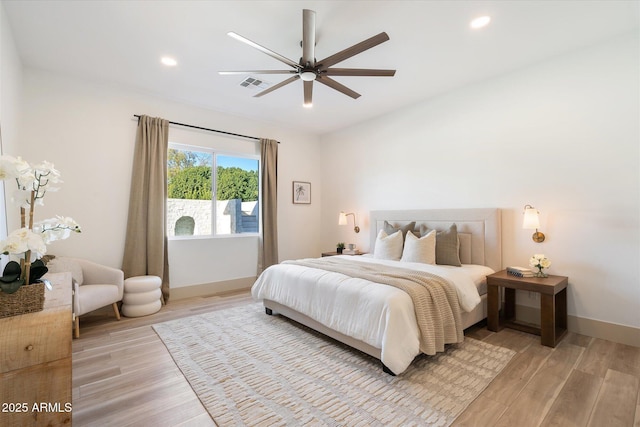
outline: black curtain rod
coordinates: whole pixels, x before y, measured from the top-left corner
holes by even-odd
[[[218,130],[202,127],[170,121],[169,120],[169,124],[181,126],[195,129],[202,130],[219,133],[234,136],[255,140],[260,140],[261,138],[243,135],[224,131]],[[135,115],[133,116],[140,119],[141,115]],[[281,142],[277,141],[279,145],[279,143]]]

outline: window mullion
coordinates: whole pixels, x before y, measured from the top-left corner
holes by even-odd
[[[217,191],[216,193],[217,185],[217,154],[214,152],[212,152],[212,180],[211,178],[212,186],[212,217],[211,219],[212,223],[211,228],[213,237],[218,234],[217,225]]]

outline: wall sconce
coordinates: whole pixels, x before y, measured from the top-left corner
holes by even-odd
[[[541,232],[537,231],[540,226],[539,217],[539,211],[529,204],[524,207],[524,215],[522,229],[535,229],[535,233],[533,233],[532,238],[534,242],[540,243],[545,240],[545,235]]]
[[[356,222],[356,218],[354,213],[347,213],[345,214],[342,210],[339,215],[339,219],[338,224],[341,225],[347,225],[347,216],[352,215],[353,215],[354,225],[354,232],[358,234],[360,230],[359,226],[357,226]]]

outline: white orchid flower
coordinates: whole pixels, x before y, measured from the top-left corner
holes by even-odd
[[[34,224],[34,232],[39,233],[43,236],[44,242],[48,244],[54,241],[66,239],[70,236],[72,232],[81,233],[81,228],[76,221],[69,217],[56,216],[56,217],[41,221]]]
[[[29,164],[20,157],[15,158],[8,155],[0,156],[0,179],[4,180],[15,179],[17,180],[19,186],[26,184],[30,185],[35,178],[33,170]]]
[[[12,232],[2,244],[1,249],[2,253],[21,254],[31,250],[33,256],[37,259],[41,258],[46,252],[46,245],[41,235],[32,231],[27,228],[20,228]]]
[[[15,230],[9,234],[6,240],[2,242],[2,253],[20,254],[26,252],[29,248],[28,249],[27,239],[24,237],[29,230],[25,228]]]
[[[19,174],[15,167],[15,159],[10,156],[0,156],[0,179],[3,180],[16,179],[19,175]]]

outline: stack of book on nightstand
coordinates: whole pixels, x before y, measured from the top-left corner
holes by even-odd
[[[507,267],[507,273],[518,277],[535,277],[535,275],[533,271],[529,269],[515,266],[517,267]]]

